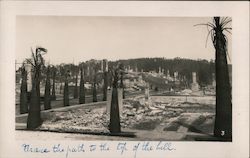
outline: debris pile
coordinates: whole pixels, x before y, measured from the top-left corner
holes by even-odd
[[[206,128],[213,123],[215,103],[215,99],[213,97],[209,98],[198,98],[196,97],[188,98],[188,102],[186,102],[185,97],[175,97],[155,96],[151,96],[148,100],[143,97],[139,97],[123,100],[123,110],[120,114],[120,123],[122,128],[130,129],[143,130],[153,130],[160,127],[161,131],[177,131],[180,126],[190,125],[194,125],[199,130],[212,130]],[[66,130],[73,130],[75,131],[80,130],[94,132],[108,132],[108,128],[110,117],[106,112],[106,107],[90,108],[89,109],[83,108],[74,109],[66,111],[51,111],[44,123],[43,122],[42,128],[60,128]],[[203,112],[209,112],[207,114]]]

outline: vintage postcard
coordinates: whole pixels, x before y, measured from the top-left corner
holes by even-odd
[[[230,157],[248,157],[249,137],[249,103],[247,85],[249,85],[248,71],[249,59],[249,15],[242,14],[250,11],[245,2],[140,2],[4,2],[2,6],[1,24],[3,32],[3,39],[1,51],[3,59],[2,63],[9,61],[8,66],[1,65],[1,76],[4,105],[1,109],[1,124],[4,128],[1,132],[1,138],[6,141],[5,132],[10,136],[9,143],[0,145],[1,157],[64,157],[68,158],[81,157],[211,157],[225,158]],[[6,92],[11,92],[4,98]]]

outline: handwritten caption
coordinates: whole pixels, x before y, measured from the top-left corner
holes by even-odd
[[[70,157],[74,154],[80,154],[98,152],[104,153],[113,152],[117,152],[121,155],[126,155],[124,154],[133,152],[132,153],[134,157],[135,158],[137,157],[138,153],[149,152],[155,152],[159,151],[166,152],[172,152],[176,150],[174,146],[171,142],[166,142],[162,141],[156,142],[145,141],[141,142],[132,142],[134,143],[126,142],[108,142],[84,143],[80,143],[72,145],[64,145],[59,143],[48,147],[46,146],[34,145],[27,143],[22,143],[21,148],[22,152],[28,153],[47,154],[64,154],[65,158],[69,158]]]

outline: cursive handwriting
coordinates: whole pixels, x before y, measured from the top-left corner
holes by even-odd
[[[65,158],[73,157],[74,154],[81,154],[97,152],[103,152],[107,153],[112,152],[117,152],[121,154],[119,155],[123,155],[127,153],[132,152],[135,158],[137,157],[137,154],[145,152],[150,153],[148,152],[166,151],[170,152],[176,150],[171,142],[163,142],[165,141],[153,142],[148,141],[140,142],[128,142],[124,141],[126,142],[119,142],[115,143],[115,148],[113,142],[107,143],[109,142],[103,143],[104,142],[88,143],[80,143],[73,145],[63,145],[59,143],[53,145],[49,147],[45,146],[40,146],[27,143],[22,144],[21,146],[21,150],[26,153],[48,154],[64,154]]]

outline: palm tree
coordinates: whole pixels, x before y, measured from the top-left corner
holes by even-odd
[[[97,91],[96,87],[97,81],[97,69],[96,65],[94,65],[94,69],[93,80],[93,102],[97,102]]]
[[[68,69],[65,74],[65,78],[63,79],[65,79],[64,86],[64,96],[63,94],[64,102],[64,106],[69,106],[69,93],[68,82],[68,78],[70,73]]]
[[[23,65],[21,69],[21,73],[22,79],[21,86],[20,101],[20,114],[27,113],[28,111],[28,105],[27,90],[27,73],[25,69],[24,64]]]
[[[107,101],[107,95],[108,81],[108,61],[107,60],[103,60],[103,69],[102,67],[103,71],[103,82],[104,80],[103,85],[103,101]]]
[[[120,74],[120,87],[122,90],[122,95],[123,99],[125,99],[124,86],[123,80],[124,72],[124,68],[123,64],[120,64],[119,67],[120,71],[121,69]]]
[[[52,89],[51,100],[56,100],[55,87],[56,73],[56,68],[54,67],[52,67],[52,76],[53,80],[52,78],[53,82]]]
[[[103,89],[103,101],[106,101],[107,99],[107,95],[108,81],[108,73],[109,72],[105,71],[103,73],[104,82]]]
[[[216,110],[214,130],[214,136],[217,137],[228,140],[232,140],[232,113],[231,90],[231,86],[229,80],[229,76],[227,58],[227,38],[225,35],[225,31],[229,33],[232,28],[226,26],[232,21],[230,18],[224,17],[226,18],[215,17],[213,18],[214,22],[215,23],[199,24],[200,25],[205,25],[210,28],[208,35],[212,34],[211,35],[212,40],[215,50],[215,56],[216,78]]]
[[[113,88],[111,102],[110,120],[109,129],[111,133],[119,133],[121,132],[120,121],[119,107],[118,102],[119,104],[118,99],[118,92],[117,87],[118,89],[118,84],[119,76],[118,78],[119,73],[119,69],[117,68],[114,73]]]
[[[81,68],[80,77],[80,84],[79,99],[79,104],[84,104],[85,102],[85,93],[84,82],[84,78],[83,73],[84,75],[83,70],[83,68]]]
[[[51,100],[50,91],[51,87],[50,78],[50,66],[47,67],[46,78],[45,90],[44,105],[44,109],[46,110],[51,109]]]
[[[75,80],[74,93],[73,95],[75,99],[78,98],[78,87],[77,82],[78,84],[78,78],[79,68],[77,66],[73,65],[72,70],[73,74],[72,72],[73,76],[75,76]]]
[[[42,122],[40,114],[40,83],[41,69],[44,64],[44,60],[42,56],[43,54],[41,53],[46,53],[47,51],[46,49],[41,47],[37,47],[35,53],[33,51],[31,47],[31,49],[33,61],[29,60],[26,61],[31,64],[33,67],[32,85],[31,96],[30,104],[28,113],[27,126],[28,129],[32,129],[36,128],[42,124]]]

